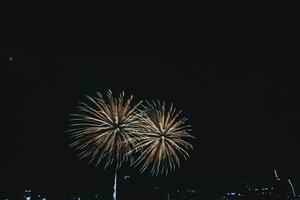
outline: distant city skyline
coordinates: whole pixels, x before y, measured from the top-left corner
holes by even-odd
[[[196,186],[188,186],[184,187],[170,188],[160,185],[155,185],[139,180],[132,181],[130,176],[126,175],[120,178],[119,183],[121,187],[118,191],[119,197],[117,198],[124,200],[138,199],[149,200],[191,200],[195,199],[200,200],[209,197],[213,197],[218,200],[242,199],[248,199],[276,200],[293,200],[300,199],[300,190],[297,195],[290,184],[290,179],[279,177],[276,170],[274,170],[274,176],[270,178],[268,183],[260,186],[256,185],[243,185],[241,190],[233,190],[222,193],[205,192]],[[103,199],[110,199],[109,195],[99,191],[99,189],[92,192],[78,192],[72,194],[57,196],[55,197],[50,194],[42,194],[27,187],[22,193],[16,194],[1,194],[0,198],[7,200],[13,198],[20,198],[21,195],[24,200],[68,199],[76,200]]]

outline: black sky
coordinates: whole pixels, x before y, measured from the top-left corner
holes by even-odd
[[[111,88],[115,93],[124,90],[127,94],[134,94],[137,99],[159,99],[174,103],[189,120],[193,128],[192,134],[198,138],[192,142],[195,148],[191,153],[191,159],[182,163],[183,167],[172,174],[167,182],[174,184],[174,180],[182,179],[182,184],[195,184],[208,190],[214,190],[214,187],[230,187],[228,183],[250,180],[267,176],[276,168],[282,175],[293,178],[300,187],[300,177],[298,156],[300,107],[299,102],[299,75],[297,71],[298,62],[295,57],[295,52],[279,43],[250,40],[235,39],[234,45],[229,41],[224,45],[213,45],[208,48],[184,48],[173,49],[160,47],[148,49],[91,49],[42,47],[30,48],[1,48],[1,97],[2,113],[0,182],[5,191],[20,190],[26,186],[35,188],[42,191],[56,193],[80,190],[106,185],[111,182],[111,173],[88,165],[87,160],[78,160],[75,153],[66,146],[70,143],[69,135],[65,132],[68,124],[68,115],[75,110],[76,103],[86,95],[94,95],[97,91],[104,92]],[[136,172],[124,168],[123,174]]]

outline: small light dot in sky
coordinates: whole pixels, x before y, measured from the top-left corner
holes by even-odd
[[[9,61],[12,61],[14,59],[11,57],[9,57]]]

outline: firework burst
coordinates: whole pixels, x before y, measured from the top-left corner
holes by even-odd
[[[79,103],[78,109],[80,114],[72,114],[70,127],[71,136],[75,141],[70,146],[75,148],[80,152],[78,157],[83,158],[90,157],[90,163],[94,162],[96,166],[100,163],[100,161],[104,163],[104,169],[110,165],[115,165],[117,170],[130,156],[128,153],[134,146],[134,132],[135,128],[139,122],[139,117],[136,113],[137,109],[141,102],[133,105],[132,100],[133,96],[130,96],[126,101],[124,92],[120,93],[118,97],[114,98],[112,93],[109,89],[105,98],[98,92],[96,97],[87,96],[90,104],[83,103]]]
[[[180,167],[180,159],[182,158],[186,159],[189,157],[188,150],[193,148],[191,144],[185,141],[184,138],[195,138],[188,133],[191,131],[191,126],[186,124],[186,118],[179,118],[180,110],[178,113],[171,103],[168,109],[163,101],[162,103],[155,101],[150,103],[148,102],[139,113],[140,119],[139,127],[137,128],[137,132],[143,136],[136,140],[135,148],[130,152],[140,152],[133,164],[135,166],[141,166],[140,172],[144,172],[147,168],[151,168],[151,175],[166,174],[176,169],[176,167]]]

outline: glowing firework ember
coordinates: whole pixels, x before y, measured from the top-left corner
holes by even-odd
[[[99,92],[97,97],[91,97],[87,96],[91,104],[82,103],[78,106],[79,114],[72,114],[71,132],[72,136],[75,140],[70,146],[75,148],[80,151],[79,158],[91,157],[90,164],[94,161],[97,166],[102,161],[105,163],[104,168],[110,165],[114,164],[117,170],[122,164],[122,163],[128,159],[130,155],[126,154],[132,149],[134,140],[132,139],[135,128],[139,122],[139,118],[136,113],[137,109],[141,102],[132,105],[132,96],[126,100],[124,94],[124,92],[120,93],[118,98],[114,98],[110,89],[107,93],[107,98],[103,97]]]
[[[188,150],[192,149],[192,145],[182,139],[185,138],[195,138],[187,132],[191,131],[190,125],[186,125],[186,118],[179,119],[180,112],[176,112],[176,109],[171,105],[167,110],[165,103],[158,102],[147,103],[143,110],[140,111],[140,122],[137,131],[143,136],[138,139],[134,149],[132,152],[139,152],[140,154],[132,165],[136,166],[141,165],[141,172],[145,171],[148,167],[151,168],[151,174],[156,175],[165,173],[167,175],[171,171],[175,170],[176,167],[180,167],[180,160],[183,156],[184,160],[189,157]]]

